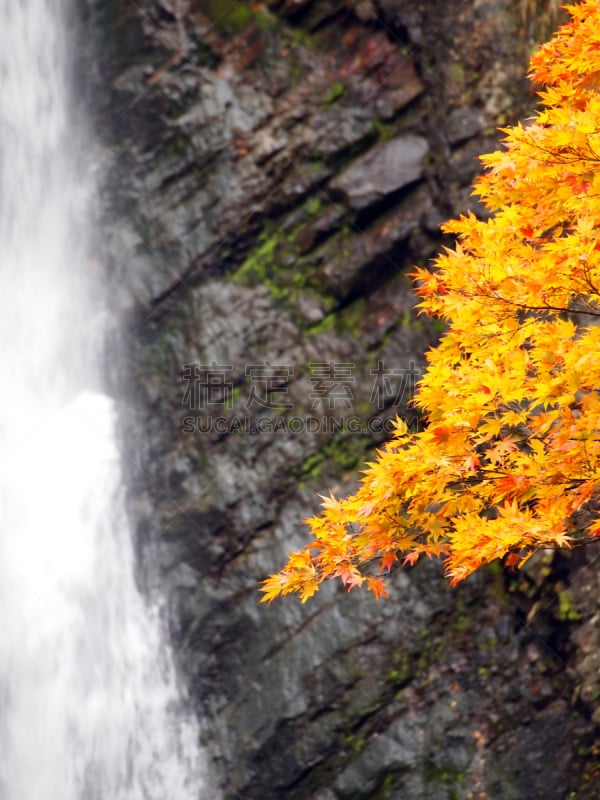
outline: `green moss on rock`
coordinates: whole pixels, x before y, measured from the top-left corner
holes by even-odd
[[[345,85],[342,82],[338,81],[333,83],[329,89],[322,104],[323,107],[328,107],[332,105],[343,97],[346,91]]]
[[[200,4],[204,12],[208,15],[216,29],[223,32],[238,34],[244,31],[249,25],[253,21],[254,13],[249,3],[243,2],[232,2],[229,0],[208,0]]]

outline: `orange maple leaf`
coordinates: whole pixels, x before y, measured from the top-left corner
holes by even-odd
[[[413,566],[418,560],[421,553],[418,551],[412,551],[405,556],[403,560],[403,565],[409,565]]]
[[[381,596],[388,597],[387,589],[385,584],[383,580],[379,578],[371,576],[368,576],[367,581],[367,586],[369,590],[373,592],[378,602]]]

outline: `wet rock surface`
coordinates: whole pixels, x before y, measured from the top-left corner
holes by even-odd
[[[408,135],[395,138],[374,146],[330,182],[331,189],[340,193],[350,208],[357,211],[371,207],[391,196],[423,177],[423,161],[429,149],[427,140],[422,137]]]
[[[134,5],[111,1],[88,11],[104,40],[94,94],[98,143],[107,167],[102,261],[124,323],[115,332],[106,357],[116,370],[127,486],[143,585],[167,598],[169,628],[181,675],[204,725],[203,742],[212,755],[224,798],[330,800],[555,797],[598,798],[598,661],[600,629],[598,559],[592,550],[569,555],[539,554],[518,577],[489,571],[450,591],[435,563],[392,574],[389,601],[326,587],[315,601],[302,606],[293,597],[267,608],[258,605],[257,581],[282,565],[289,550],[306,541],[302,519],[317,510],[317,492],[347,491],[397,413],[415,427],[420,421],[406,403],[440,329],[415,314],[407,271],[439,250],[439,222],[476,205],[467,188],[478,167],[476,155],[493,147],[495,129],[531,104],[521,80],[526,60],[511,1],[471,0],[467,3],[309,0],[251,4],[200,0],[142,0]]]

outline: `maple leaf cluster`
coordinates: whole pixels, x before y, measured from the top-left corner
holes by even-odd
[[[363,585],[378,596],[386,594],[382,576],[400,559],[413,565],[421,556],[441,557],[452,586],[481,566],[501,557],[507,566],[520,565],[539,548],[566,548],[600,535],[600,4],[594,0],[567,7],[570,19],[532,58],[530,76],[540,87],[541,109],[523,124],[504,129],[504,148],[482,158],[487,169],[473,187],[491,214],[485,221],[469,214],[442,227],[457,237],[457,245],[439,255],[431,269],[415,269],[420,312],[443,319],[448,327],[438,346],[427,353],[428,365],[414,398],[428,425],[412,434],[399,419],[391,440],[366,467],[358,492],[344,499],[326,498],[319,516],[307,520],[314,539],[301,551],[293,553],[283,570],[263,581],[264,601],[293,592],[306,601],[326,578],[337,577],[349,588]]]

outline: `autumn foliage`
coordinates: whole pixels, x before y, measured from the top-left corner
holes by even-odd
[[[520,565],[539,548],[568,548],[600,535],[600,6],[595,0],[568,7],[569,21],[531,59],[531,77],[540,87],[541,109],[524,124],[504,130],[504,148],[482,158],[487,169],[473,189],[492,214],[484,221],[470,214],[443,226],[458,242],[438,257],[432,270],[415,269],[420,312],[443,319],[448,327],[438,346],[427,354],[428,368],[418,387],[415,402],[424,414],[426,428],[411,434],[400,420],[392,439],[367,468],[357,493],[344,499],[325,498],[320,516],[307,520],[314,538],[303,550],[291,554],[286,567],[263,582],[264,600],[296,591],[306,601],[326,578],[337,577],[349,588],[363,585],[378,596],[386,592],[382,577],[399,559],[412,565],[421,555],[441,557],[452,585],[461,581],[482,565],[501,558],[506,566]]]

